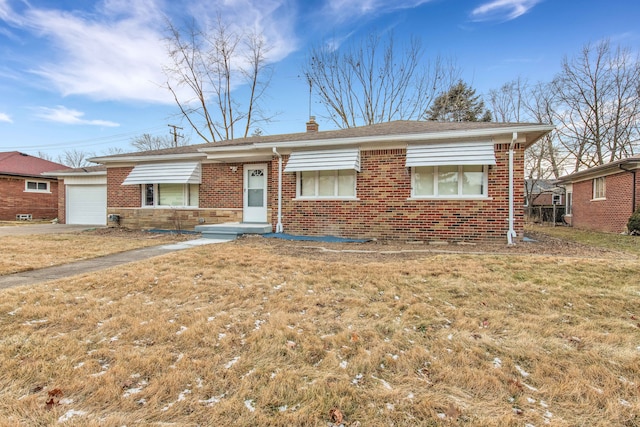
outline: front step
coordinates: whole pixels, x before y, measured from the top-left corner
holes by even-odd
[[[272,225],[268,223],[225,223],[221,224],[201,225],[195,226],[195,231],[202,233],[202,238],[219,239],[234,240],[239,236],[245,234],[264,234],[272,232]]]

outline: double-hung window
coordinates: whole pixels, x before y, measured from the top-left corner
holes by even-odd
[[[25,183],[25,191],[28,192],[49,192],[49,182],[45,181],[33,181],[27,180]]]
[[[356,199],[357,176],[360,166],[360,153],[358,148],[311,151],[300,151],[291,153],[284,171],[296,173],[296,197],[302,199]]]
[[[456,144],[446,144],[438,143],[423,145],[410,145],[407,149],[407,157],[406,166],[411,169],[411,198],[456,198],[463,199],[484,198],[488,197],[488,166],[496,164],[493,142],[461,142]]]
[[[606,194],[605,177],[599,177],[594,179],[593,180],[593,199],[604,199],[606,198]]]
[[[201,181],[201,166],[199,162],[168,162],[164,163],[153,163],[136,165],[121,185],[139,185],[141,189],[141,207],[199,207],[199,185]]]

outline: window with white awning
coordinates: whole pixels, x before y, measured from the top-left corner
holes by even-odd
[[[174,163],[155,163],[136,165],[121,185],[165,184],[201,184],[201,166],[199,162],[176,162]]]
[[[296,151],[291,154],[284,170],[285,172],[319,171],[336,170],[351,170],[360,171],[360,150],[356,148],[350,148],[348,149],[322,150],[314,151]]]

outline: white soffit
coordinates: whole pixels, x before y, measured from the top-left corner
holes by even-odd
[[[176,184],[201,184],[201,167],[199,162],[175,162],[173,163],[157,163],[136,165],[124,181],[122,185],[159,184],[167,183]]]
[[[326,150],[310,151],[298,151],[292,152],[285,167],[284,172],[314,171],[323,170],[353,170],[360,171],[360,151],[357,147],[347,149]]]
[[[406,167],[425,166],[466,165],[495,165],[496,161],[493,142],[489,141],[477,142],[440,143],[421,145],[410,145],[407,147],[406,160]]]

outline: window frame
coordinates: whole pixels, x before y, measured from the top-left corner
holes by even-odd
[[[606,177],[602,176],[603,177],[597,177],[592,180],[592,200],[606,200]]]
[[[490,199],[488,192],[488,179],[489,165],[439,165],[435,166],[415,166],[411,167],[411,199],[430,200],[428,199],[445,200],[449,199],[456,200],[471,200]],[[463,194],[463,181],[464,167],[468,166],[481,166],[483,175],[482,180],[482,194]],[[443,166],[448,167],[456,166],[458,169],[457,174],[457,183],[458,189],[457,194],[453,195],[449,194],[443,195],[439,195],[439,168]],[[430,195],[424,195],[416,194],[416,169],[423,167],[433,167],[433,184],[434,194]]]
[[[50,193],[51,191],[50,182],[48,181],[34,180],[25,180],[25,192],[42,193]],[[30,183],[35,183],[37,188],[33,189],[28,188]],[[38,188],[40,184],[44,184],[45,185],[45,189],[40,189]]]
[[[573,202],[572,198],[573,194],[572,192],[566,192],[565,199],[565,215],[569,216],[572,215],[572,208]]]
[[[177,208],[199,208],[199,188],[200,184],[181,184],[159,183],[140,184],[141,196],[141,207],[153,209],[156,208],[164,209]],[[159,205],[159,194],[158,187],[162,185],[182,185],[183,201],[187,203],[180,205]],[[198,200],[196,205],[191,205],[191,186],[197,186],[198,196]],[[153,204],[148,204],[147,193],[148,186],[151,186],[152,192],[151,196]]]
[[[296,173],[296,199],[303,200],[357,200],[357,179],[358,175],[356,169],[334,169],[330,170],[320,170],[298,171]],[[334,172],[334,190],[333,195],[327,196],[323,196],[319,195],[319,190],[320,186],[319,177],[321,172]],[[339,189],[339,172],[347,171],[353,174],[353,195],[343,196],[338,195]],[[314,173],[314,196],[306,196],[302,195],[302,173]]]

